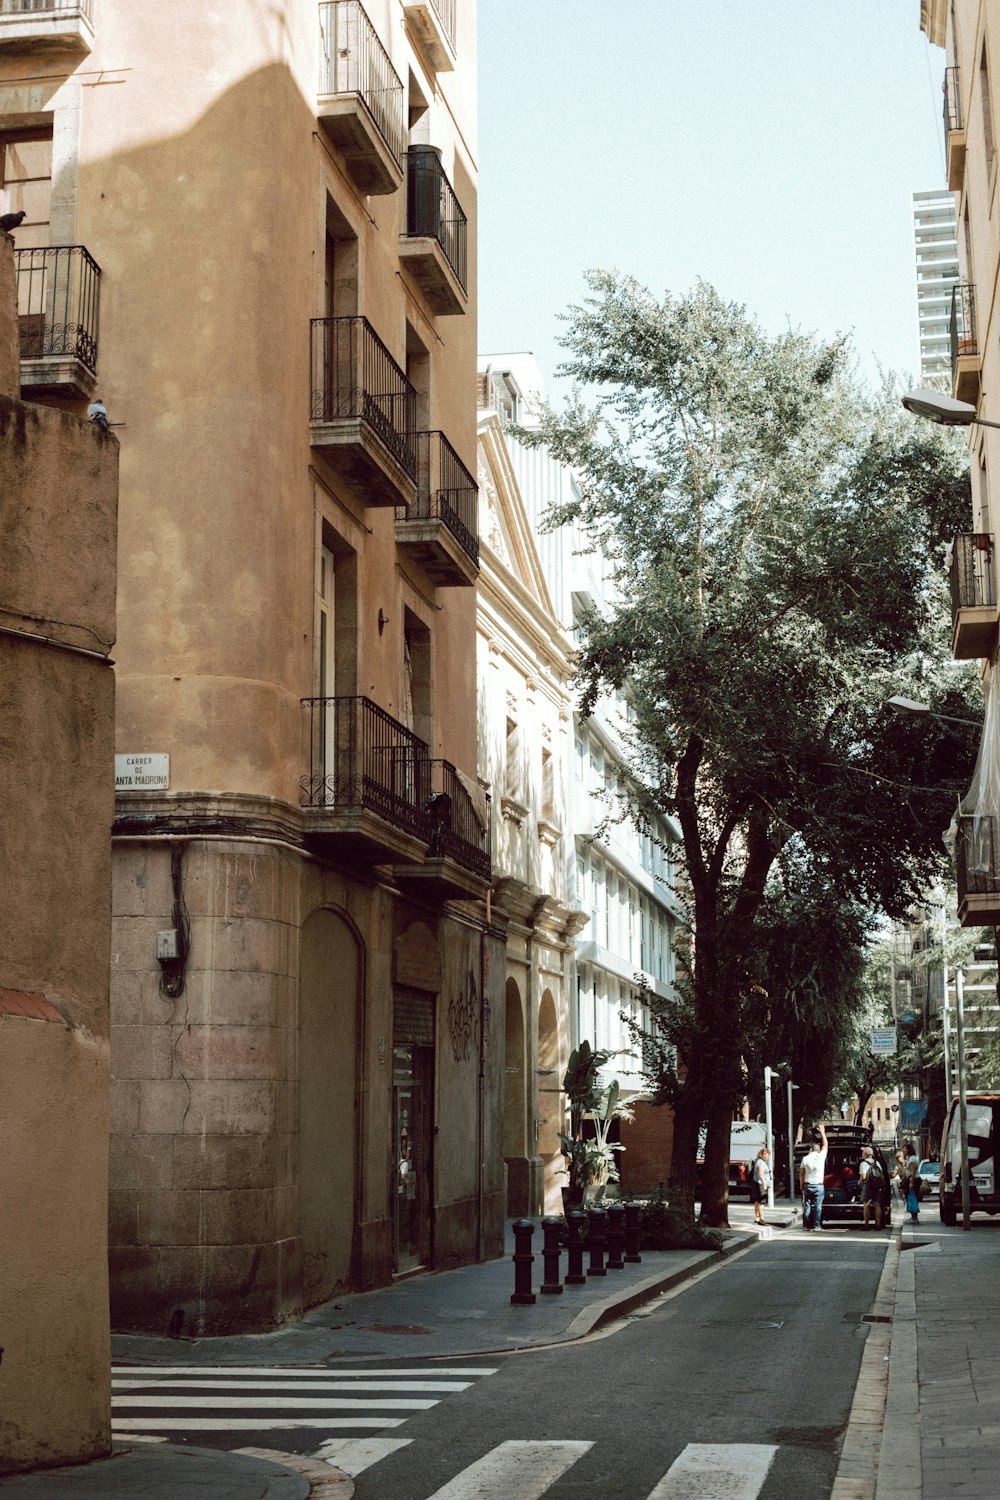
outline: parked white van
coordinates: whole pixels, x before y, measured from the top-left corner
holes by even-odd
[[[972,1210],[1000,1214],[1000,1175],[997,1170],[996,1154],[1000,1146],[1000,1092],[967,1095],[967,1118],[969,1162],[970,1205]],[[939,1212],[943,1224],[954,1225],[961,1210],[961,1152],[959,1100],[954,1098],[943,1128],[940,1157]]]

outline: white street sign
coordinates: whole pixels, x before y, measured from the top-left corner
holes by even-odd
[[[897,1048],[897,1033],[895,1027],[875,1028],[871,1033],[871,1051],[873,1055],[895,1055]]]

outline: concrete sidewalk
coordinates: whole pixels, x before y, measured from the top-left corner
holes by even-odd
[[[924,1201],[917,1226],[898,1209],[878,1295],[869,1317],[873,1320],[832,1500],[938,1500],[957,1495],[964,1500],[995,1500],[1000,1488],[1000,1222],[974,1217],[970,1232],[940,1224],[936,1200]]]
[[[325,1304],[292,1327],[269,1335],[187,1340],[121,1335],[113,1337],[114,1363],[336,1368],[337,1361],[459,1358],[573,1341],[758,1242],[773,1227],[787,1227],[798,1215],[786,1206],[768,1212],[769,1228],[757,1230],[748,1205],[732,1204],[723,1252],[643,1252],[643,1261],[551,1296],[538,1293],[542,1272],[540,1228],[533,1237],[535,1305],[513,1307],[513,1240],[509,1224],[504,1258],[443,1273],[415,1275],[388,1287]],[[187,1495],[216,1500],[347,1500],[354,1490],[350,1480],[329,1466],[290,1455],[251,1450],[228,1452],[168,1444],[116,1443],[112,1457],[91,1464],[0,1479],[0,1497],[24,1500],[119,1500],[141,1494],[145,1500],[179,1500]]]

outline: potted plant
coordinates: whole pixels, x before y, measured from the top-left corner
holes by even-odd
[[[563,1089],[568,1098],[570,1111],[570,1132],[559,1136],[567,1163],[568,1185],[563,1188],[564,1212],[579,1208],[589,1201],[599,1201],[607,1184],[619,1178],[615,1155],[624,1148],[608,1139],[614,1119],[632,1119],[632,1110],[620,1099],[620,1086],[617,1080],[602,1086],[599,1076],[600,1070],[615,1053],[608,1050],[593,1050],[587,1040],[571,1053],[563,1080]],[[584,1133],[585,1120],[592,1126],[592,1133]]]

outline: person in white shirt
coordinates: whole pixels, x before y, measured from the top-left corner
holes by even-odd
[[[822,1228],[822,1210],[824,1194],[824,1180],[828,1147],[825,1127],[820,1123],[812,1137],[812,1147],[800,1163],[799,1182],[803,1206],[803,1229],[809,1230]]]

